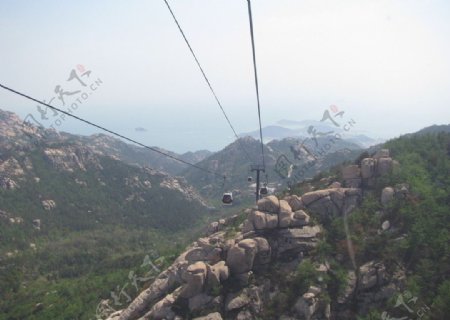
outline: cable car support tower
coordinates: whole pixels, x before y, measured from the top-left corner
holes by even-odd
[[[263,172],[265,173],[265,169],[263,165],[258,164],[254,164],[250,166],[250,168],[252,172],[256,172],[256,193],[255,191],[256,197],[256,202],[260,199],[261,195],[260,197],[260,173]]]

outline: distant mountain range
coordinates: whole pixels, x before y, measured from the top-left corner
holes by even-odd
[[[30,148],[37,148],[30,144],[30,139],[38,142],[42,152],[46,147],[56,145],[61,147],[61,162],[70,158],[77,148],[83,148],[97,157],[113,159],[122,165],[130,165],[136,168],[148,167],[167,175],[178,176],[186,180],[186,185],[192,185],[204,197],[215,202],[225,190],[234,190],[236,195],[249,199],[254,192],[254,176],[251,182],[247,182],[247,177],[254,175],[249,171],[250,164],[261,163],[261,147],[259,141],[249,136],[241,138],[219,151],[214,153],[204,150],[179,154],[156,147],[155,148],[165,153],[227,177],[225,182],[196,169],[152,151],[126,143],[120,140],[105,134],[96,134],[89,136],[82,136],[40,128],[25,126],[17,116],[8,112],[0,112],[0,120],[2,124],[0,131],[3,151],[9,148],[13,149]],[[281,159],[286,159],[294,170],[309,162],[314,162],[304,172],[301,179],[310,178],[319,172],[345,160],[351,160],[357,157],[361,151],[360,145],[350,140],[335,139],[330,135],[319,137],[315,140],[310,138],[287,138],[271,140],[265,146],[266,176],[262,177],[262,182],[269,182],[271,188],[275,190],[286,187],[286,182],[293,177],[289,174],[284,175],[279,173],[277,167]],[[286,133],[292,133],[292,129],[274,127],[269,127],[269,132],[276,133],[282,131]],[[328,130],[330,127],[322,126],[320,130]],[[309,125],[314,122],[302,122]],[[328,145],[327,150],[322,149]],[[314,153],[318,153],[315,159]]]
[[[356,159],[362,151],[361,147],[350,141],[333,139],[330,143],[330,137],[322,137],[317,140],[317,146],[312,139],[305,140],[292,138],[285,138],[281,140],[274,140],[267,143],[264,148],[267,180],[265,174],[262,178],[262,182],[268,182],[270,187],[279,191],[286,187],[288,182],[292,180],[302,180],[312,177],[319,172],[344,161]],[[262,164],[260,141],[248,136],[239,139],[226,147],[197,163],[197,165],[227,176],[226,182],[214,176],[209,176],[194,168],[188,168],[180,174],[191,184],[206,198],[217,197],[225,191],[233,191],[237,194],[247,197],[253,196],[255,189],[255,174],[250,171],[250,164]],[[283,172],[281,167],[283,163],[292,166],[293,173]],[[304,169],[301,176],[294,177],[294,172]],[[247,177],[252,177],[252,181],[247,181]],[[249,160],[246,153],[251,156]]]
[[[87,137],[77,136],[74,139],[81,139],[82,143],[105,155],[109,155],[127,163],[142,166],[147,166],[155,169],[160,170],[172,175],[177,175],[187,168],[187,165],[147,149],[126,143],[113,137],[103,134],[98,134]],[[152,147],[154,148],[179,159],[192,163],[195,163],[201,161],[213,153],[209,151],[203,150],[181,154],[180,154],[157,147]]]
[[[286,138],[311,138],[314,134],[314,130],[318,136],[340,133],[339,134],[346,140],[354,143],[358,145],[362,148],[366,148],[383,142],[384,140],[372,138],[353,129],[335,126],[324,122],[311,120],[298,121],[290,120],[280,120],[274,125],[270,125],[262,128],[264,138],[266,143],[273,140],[280,140]],[[258,129],[254,131],[246,132],[239,135],[242,137],[249,136],[259,140],[260,133]]]

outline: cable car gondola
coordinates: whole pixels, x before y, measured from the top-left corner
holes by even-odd
[[[264,195],[268,194],[268,190],[266,186],[262,187],[260,189],[260,194]]]
[[[229,193],[225,193],[223,194],[222,203],[225,205],[232,205],[233,199],[232,193],[230,191]]]
[[[250,175],[247,180],[249,181],[247,182],[252,182],[252,177]]]

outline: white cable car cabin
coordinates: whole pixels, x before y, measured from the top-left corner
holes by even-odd
[[[233,201],[233,196],[231,192],[227,192],[229,193],[225,193],[223,194],[222,203],[225,205],[232,205]]]

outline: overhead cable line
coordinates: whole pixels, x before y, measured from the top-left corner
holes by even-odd
[[[250,27],[251,42],[252,44],[253,62],[254,72],[256,92],[258,112],[259,123],[260,139],[261,145],[262,163],[264,170],[265,168],[264,146],[262,130],[260,105],[259,88],[257,71],[256,58],[256,53],[254,37],[253,22],[251,6],[251,4],[250,0],[247,0],[248,4],[248,11]]]
[[[11,88],[4,85],[0,84],[0,87],[6,90],[18,95],[47,107],[53,110],[57,111],[82,122],[118,137],[152,151],[179,162],[195,168],[197,169],[222,178],[225,179],[226,177],[225,175],[221,175],[217,173],[201,167],[197,165],[181,159],[159,150],[155,148],[151,147],[132,139],[101,126],[89,121],[57,108],[23,93],[17,91]]]
[[[177,19],[172,9],[167,0],[164,0],[181,34],[189,49],[207,84],[214,97],[224,116],[229,125],[233,132],[239,144],[250,163],[252,162],[251,158],[248,153],[246,149],[243,145],[233,126],[222,105],[211,84],[195,53]]]

